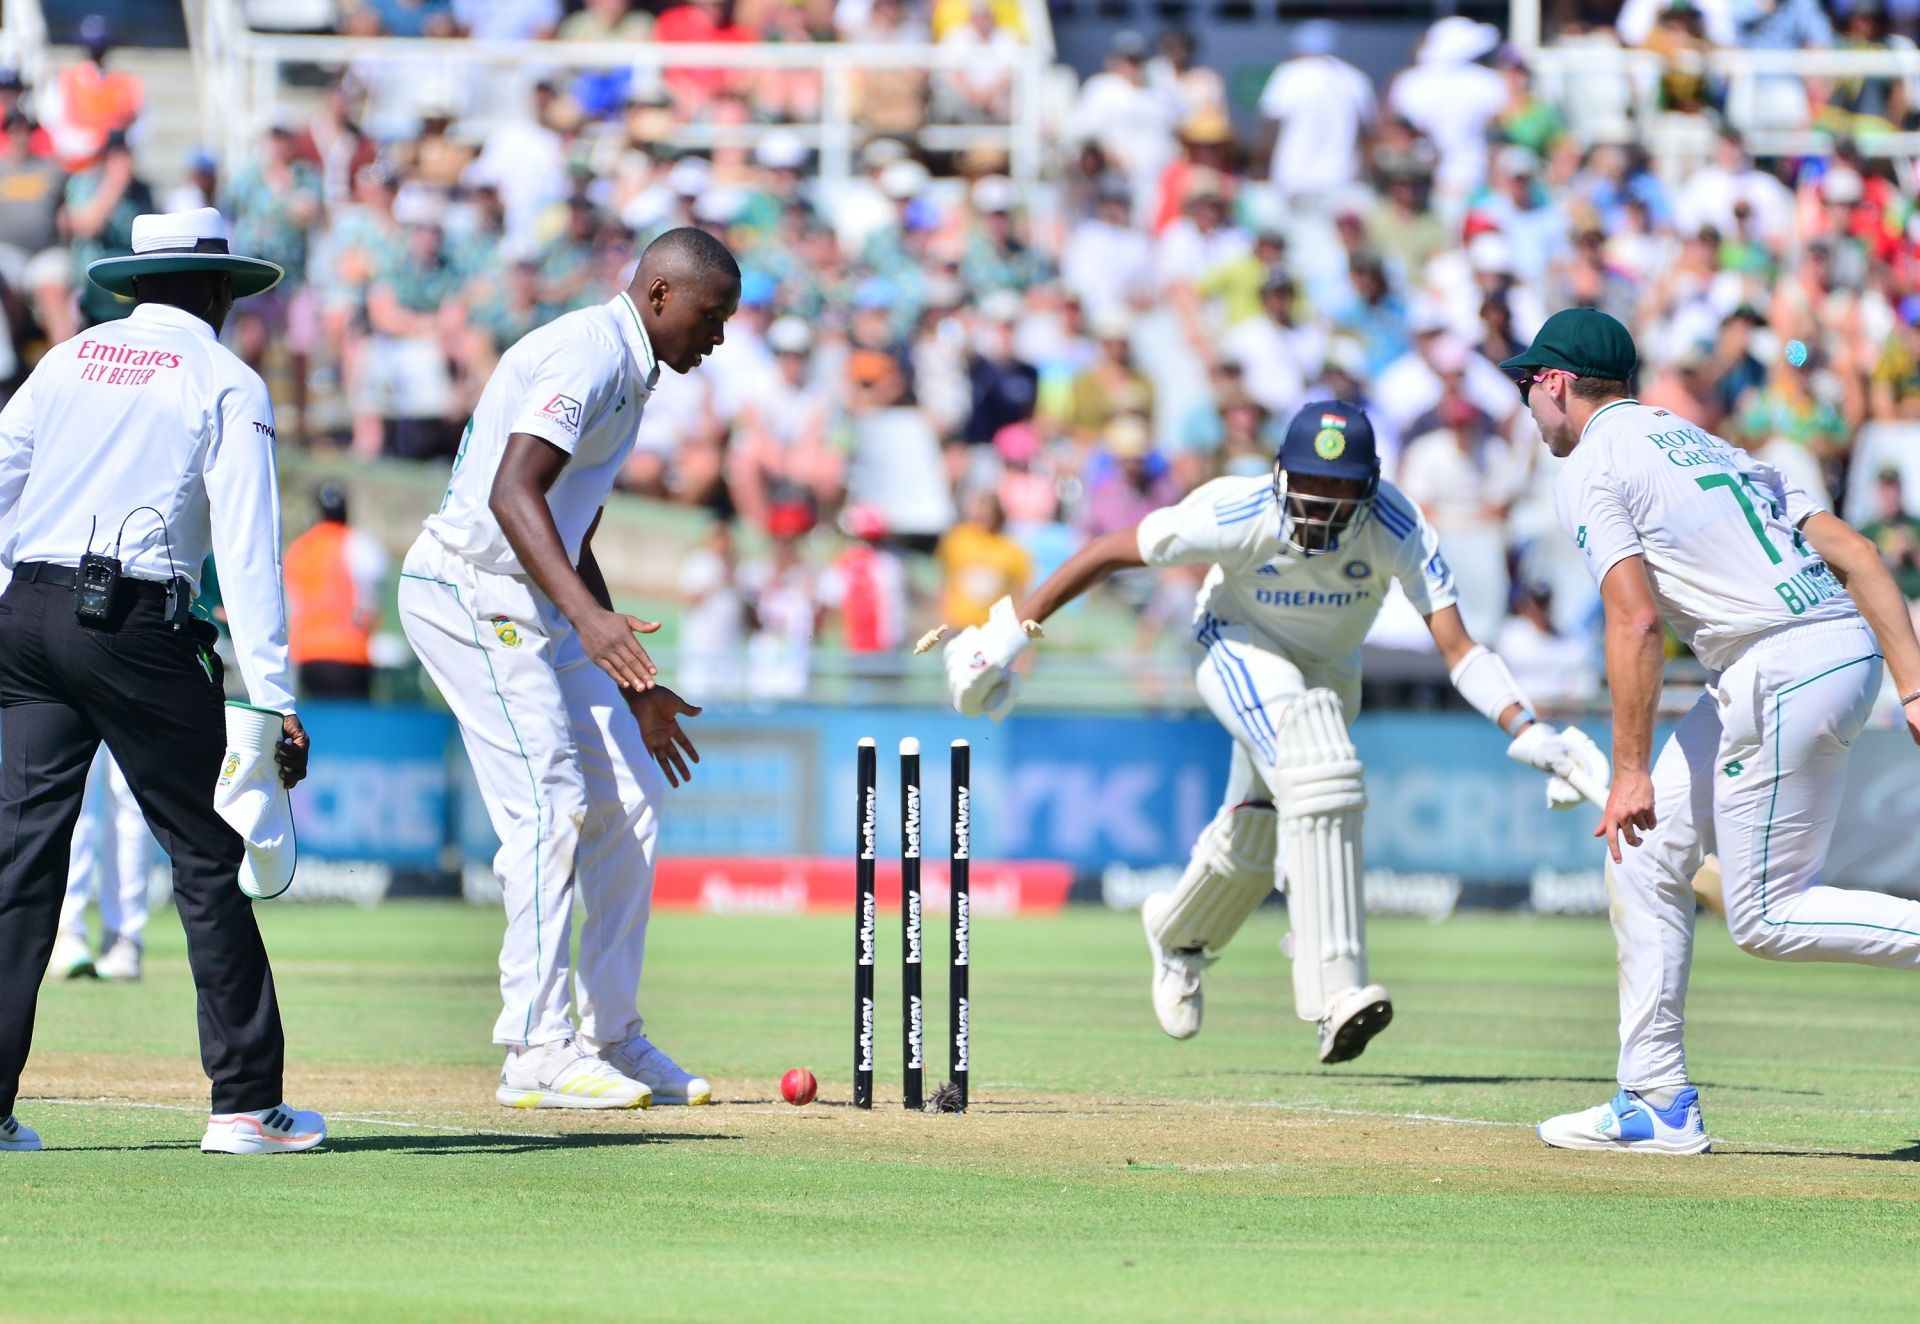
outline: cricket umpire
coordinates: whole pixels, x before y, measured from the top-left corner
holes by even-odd
[[[208,552],[217,557],[236,653],[251,704],[283,714],[278,766],[288,787],[305,776],[309,743],[294,710],[286,640],[272,403],[262,380],[216,339],[235,300],[271,289],[282,273],[273,262],[230,254],[220,213],[208,208],[135,219],[131,256],[94,261],[87,271],[93,284],[137,303],[131,315],[54,346],[0,415],[0,557],[13,576],[0,601],[0,1150],[39,1149],[39,1137],[12,1116],[32,1038],[37,991],[55,939],[70,845],[89,767],[101,741],[107,745],[173,865],[174,889],[197,991],[203,1067],[212,1083],[212,1110],[202,1150],[251,1155],[313,1148],[326,1137],[323,1119],[282,1104],[283,1036],[271,969],[249,902],[237,884],[244,843],[214,809],[225,744],[221,663],[212,650],[215,631],[189,611]]]

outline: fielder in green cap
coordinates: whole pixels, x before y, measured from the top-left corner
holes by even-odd
[[[1504,363],[1551,452],[1567,459],[1556,480],[1558,520],[1585,556],[1606,608],[1606,664],[1612,700],[1614,777],[1597,836],[1607,839],[1621,1002],[1620,1090],[1609,1102],[1542,1122],[1539,1136],[1553,1147],[1693,1154],[1709,1149],[1698,1092],[1690,1083],[1682,1039],[1695,899],[1690,880],[1708,853],[1718,852],[1729,931],[1742,950],[1776,960],[1849,962],[1920,970],[1920,901],[1824,885],[1823,870],[1852,745],[1891,671],[1912,737],[1920,744],[1920,648],[1903,599],[1874,547],[1777,470],[1669,411],[1642,405],[1628,394],[1637,355],[1626,327],[1595,309],[1568,309],[1547,320],[1531,347]],[[1654,760],[1652,735],[1663,672],[1663,627],[1670,627],[1717,676]]]

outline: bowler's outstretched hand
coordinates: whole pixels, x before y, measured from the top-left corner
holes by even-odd
[[[687,759],[697,764],[700,760],[697,750],[679,723],[679,717],[701,715],[702,708],[688,703],[666,686],[654,685],[647,691],[627,695],[629,706],[639,724],[644,742],[667,777],[670,786],[677,787],[692,779]]]

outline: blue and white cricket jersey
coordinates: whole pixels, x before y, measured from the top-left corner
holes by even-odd
[[[1285,547],[1281,538],[1282,517],[1270,476],[1221,478],[1200,487],[1177,505],[1152,512],[1139,525],[1139,551],[1147,566],[1213,563],[1196,601],[1195,638],[1201,640],[1227,623],[1245,625],[1257,640],[1306,669],[1324,668],[1351,659],[1361,646],[1396,579],[1415,608],[1425,616],[1456,602],[1452,573],[1440,551],[1436,532],[1411,500],[1383,480],[1374,498],[1329,550],[1307,558]]]

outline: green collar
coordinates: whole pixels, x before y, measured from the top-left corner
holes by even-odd
[[[637,309],[627,292],[622,291],[614,301],[624,306],[631,320],[637,339],[637,344],[641,352],[640,358],[643,370],[642,375],[648,390],[652,389],[657,377],[659,367],[658,360]]]
[[[1592,415],[1587,423],[1583,428],[1579,440],[1583,442],[1588,431],[1601,416],[1614,408],[1625,405],[1636,405],[1640,403],[1636,398],[1623,398],[1610,402]]]

